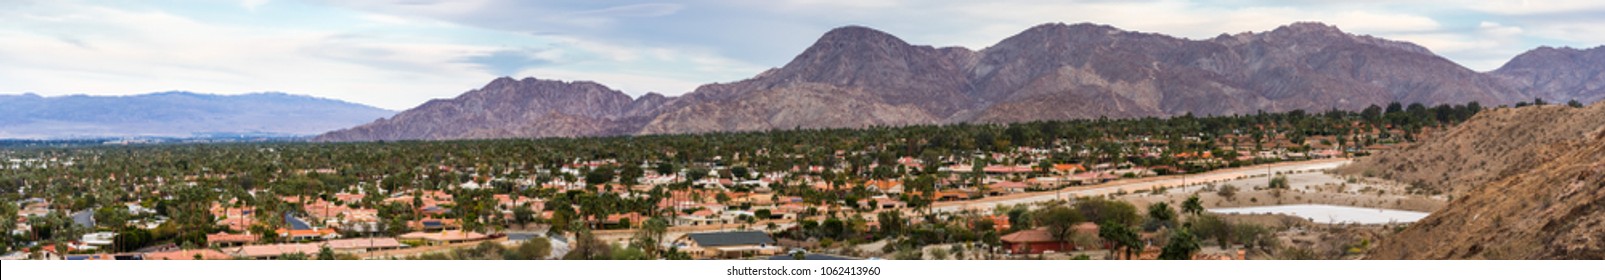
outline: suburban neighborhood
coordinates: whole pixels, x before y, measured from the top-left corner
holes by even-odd
[[[512,161],[443,161],[383,174],[366,173],[352,165],[325,165],[304,161],[280,161],[270,166],[276,173],[222,172],[189,159],[173,160],[161,173],[102,170],[94,178],[78,172],[84,165],[113,166],[103,158],[116,149],[4,150],[8,188],[27,197],[5,204],[17,219],[7,227],[13,238],[6,259],[193,259],[438,258],[459,250],[512,249],[538,239],[546,258],[744,259],[792,254],[856,258],[1157,258],[1178,227],[1213,215],[1180,207],[1186,196],[1158,197],[1171,188],[1204,195],[1217,205],[1254,203],[1227,201],[1232,192],[1287,188],[1285,176],[1332,167],[1348,158],[1387,149],[1436,129],[1438,120],[1406,117],[1457,114],[1454,107],[1379,110],[1376,116],[1336,112],[1331,116],[1296,113],[1254,116],[1270,122],[1241,128],[1228,117],[1213,118],[1224,134],[1146,134],[1088,122],[953,128],[971,130],[976,139],[931,138],[920,144],[933,148],[962,147],[914,154],[895,151],[905,139],[887,138],[851,149],[820,150],[824,145],[804,150],[759,147],[727,153],[682,153],[666,147],[654,160],[596,157],[535,164],[513,156]],[[1275,251],[1252,251],[1252,240],[1234,240],[1212,250],[1193,249],[1191,258],[1242,258],[1272,256]],[[259,156],[284,157],[294,146],[221,147],[208,153],[247,152]],[[1201,119],[1170,119],[1158,126],[1196,126]],[[1051,138],[1042,135],[1070,126],[1081,133]],[[170,153],[159,146],[135,147],[141,154]],[[39,186],[77,186],[78,196]],[[1343,124],[1314,131],[1303,127],[1322,122]],[[1220,186],[1256,177],[1261,185]]]

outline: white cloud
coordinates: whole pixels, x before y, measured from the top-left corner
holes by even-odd
[[[773,2],[778,2],[778,6],[787,9],[806,8],[839,10],[842,9],[867,9],[890,8],[902,6],[906,2],[899,0],[782,0]]]
[[[20,28],[0,28],[0,54],[23,54],[27,55],[1,55],[0,83],[8,86],[5,91],[25,91],[46,94],[130,94],[170,90],[228,93],[275,91],[320,95],[400,110],[444,93],[460,92],[464,86],[485,81],[488,75],[452,58],[468,53],[489,51],[486,47],[440,43],[341,36],[333,30],[294,30],[218,25],[158,11],[132,11],[58,1],[27,11],[41,16],[33,18],[11,17],[2,23]],[[52,19],[94,19],[88,20],[57,21]],[[56,40],[54,36],[64,36],[73,40]]]
[[[1605,1],[1591,0],[1478,0],[1474,1],[1464,1],[1464,5],[1474,10],[1487,13],[1505,15],[1524,15],[1581,12],[1596,12],[1605,11]]]
[[[46,1],[8,1],[0,14],[0,76],[0,92],[125,94],[176,89],[211,92],[282,91],[321,95],[402,110],[430,98],[448,98],[505,73],[571,80],[594,80],[636,95],[650,91],[679,95],[700,84],[745,78],[785,62],[825,30],[854,23],[887,31],[915,44],[982,48],[1035,25],[1051,22],[1108,24],[1122,29],[1199,39],[1227,33],[1267,31],[1296,21],[1322,21],[1349,32],[1415,42],[1473,69],[1488,70],[1540,42],[1593,46],[1605,41],[1605,4],[1598,1],[1495,1],[1451,0],[1397,1],[1375,0],[1344,1],[1182,0],[1087,1],[1015,0],[986,1],[818,0],[702,0],[668,3],[637,1],[390,0],[310,0],[305,2],[246,0],[221,5],[243,17],[272,17],[272,13],[295,9],[313,9],[306,19],[279,23],[219,22],[217,15],[182,14],[192,9],[133,8],[72,0]],[[476,58],[510,57],[526,63],[487,63]],[[319,22],[320,26],[296,25],[303,22]]]
[[[259,7],[268,3],[271,0],[241,0],[240,5],[247,10],[254,11]]]

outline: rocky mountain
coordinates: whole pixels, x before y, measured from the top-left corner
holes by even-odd
[[[1348,33],[1321,23],[1296,23],[1266,32],[1223,35],[1205,40],[1192,40],[1091,24],[1046,24],[1033,27],[982,50],[912,45],[892,35],[866,27],[850,26],[831,30],[787,64],[738,82],[709,84],[677,97],[648,96],[637,100],[593,83],[503,79],[454,99],[434,101],[387,120],[325,135],[318,140],[341,141],[622,135],[807,128],[887,126],[968,122],[1000,123],[1078,118],[1245,114],[1260,111],[1358,109],[1392,102],[1434,104],[1478,102],[1485,105],[1509,104],[1551,94],[1549,87],[1517,87],[1517,74],[1501,75],[1474,72],[1414,44]],[[1587,67],[1534,62],[1529,69],[1575,68]],[[1556,72],[1572,73],[1586,70],[1532,71],[1534,77],[1547,77]],[[487,102],[486,92],[498,93],[496,100],[514,102]],[[546,84],[583,84],[579,86],[534,86]]]
[[[1542,47],[1519,55],[1492,73],[1514,88],[1533,96],[1557,103],[1575,100],[1585,103],[1592,103],[1605,98],[1605,45],[1584,50],[1565,48]]]
[[[1587,108],[1572,108],[1557,105],[1498,110],[1478,115],[1445,136],[1432,139],[1421,145],[1428,147],[1455,147],[1459,150],[1490,149],[1530,155],[1510,157],[1491,152],[1418,162],[1421,166],[1405,172],[1422,173],[1456,169],[1448,175],[1450,181],[1467,184],[1446,207],[1411,225],[1403,231],[1384,239],[1367,257],[1377,259],[1605,259],[1605,181],[1605,106],[1603,102]],[[1385,154],[1380,156],[1401,157],[1421,153],[1427,147]],[[1495,164],[1475,158],[1515,161],[1479,170],[1479,166]],[[1526,141],[1535,135],[1529,133],[1557,133],[1543,141]],[[1529,127],[1553,127],[1548,130],[1534,130]],[[1501,140],[1515,144],[1497,144]]]
[[[467,92],[456,98],[432,100],[413,109],[363,125],[331,132],[316,138],[325,141],[422,140],[527,137],[555,137],[632,134],[670,98],[652,93],[636,100],[623,93],[592,82],[568,82],[541,80],[530,78],[523,79],[499,78],[480,89]]]
[[[30,94],[16,95],[0,95],[0,138],[47,139],[122,137],[189,137],[237,134],[300,135],[314,135],[375,120],[395,113],[387,110],[336,100],[279,93],[267,93],[232,95],[218,95],[183,92],[166,92],[128,96],[97,96],[79,95],[48,97]]]

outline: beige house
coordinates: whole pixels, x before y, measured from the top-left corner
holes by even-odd
[[[693,233],[683,237],[675,243],[682,252],[686,252],[695,258],[703,259],[708,258],[742,258],[754,256],[763,256],[779,254],[784,252],[784,247],[778,246],[776,241],[767,234],[760,231],[734,231],[728,232]]]

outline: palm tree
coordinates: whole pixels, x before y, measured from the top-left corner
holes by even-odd
[[[1183,202],[1182,207],[1182,212],[1196,216],[1201,214],[1205,210],[1198,195],[1191,195],[1187,200]]]

